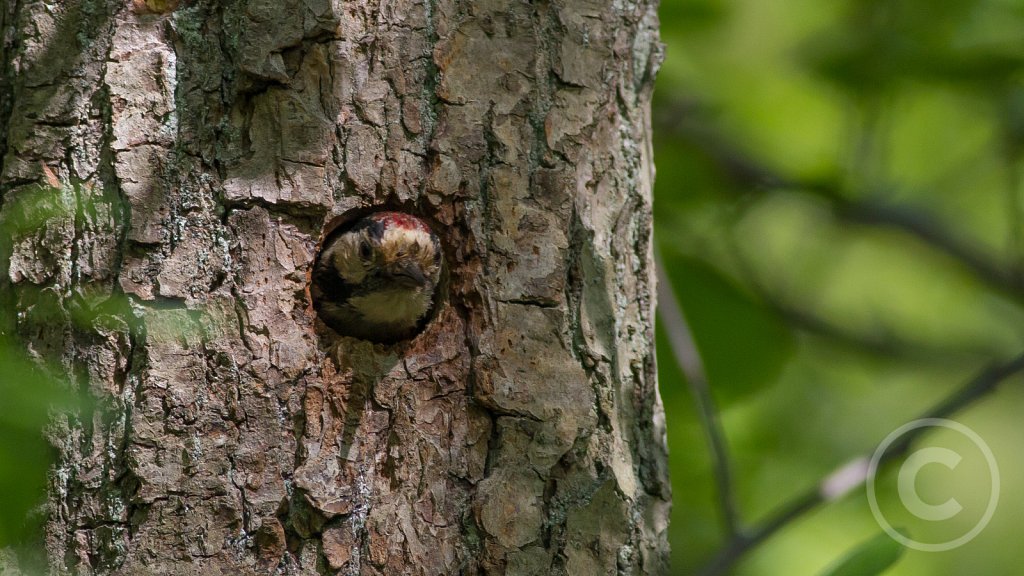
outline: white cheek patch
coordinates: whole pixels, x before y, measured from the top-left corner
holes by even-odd
[[[404,327],[413,327],[429,309],[431,304],[431,294],[421,290],[407,290],[395,289],[380,291],[365,295],[352,297],[347,303],[370,323],[398,325]]]

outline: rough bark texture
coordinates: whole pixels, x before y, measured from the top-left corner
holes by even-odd
[[[539,1],[296,0],[200,1],[6,0],[1,6],[0,82],[3,304],[17,310],[15,330],[33,356],[99,400],[94,408],[60,418],[50,433],[60,453],[52,478],[46,539],[52,572],[81,574],[415,574],[600,575],[665,573],[668,499],[662,417],[654,372],[649,101],[659,51],[655,5],[647,0]],[[445,242],[451,276],[443,309],[417,339],[391,348],[338,337],[316,320],[307,293],[308,275],[324,228],[350,209],[377,205],[401,208],[431,219]],[[44,165],[52,169],[61,185],[48,187]]]

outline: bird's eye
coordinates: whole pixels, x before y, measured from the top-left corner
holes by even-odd
[[[364,260],[369,260],[372,256],[372,248],[368,240],[362,240],[359,247],[360,253],[360,257]]]

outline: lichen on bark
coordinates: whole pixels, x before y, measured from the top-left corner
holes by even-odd
[[[668,504],[663,422],[654,370],[649,99],[660,54],[655,6],[647,1],[511,2],[271,0],[163,3],[19,0],[3,8],[0,117],[4,146],[0,222],[37,218],[35,226],[4,227],[2,287],[26,352],[96,398],[98,409],[63,415],[50,429],[60,457],[51,477],[47,547],[53,573],[104,574],[664,574]],[[451,270],[443,307],[417,339],[390,347],[339,337],[317,321],[308,298],[309,271],[325,226],[351,209],[379,205],[412,210],[438,224]],[[45,188],[45,165],[64,183],[57,194]]]

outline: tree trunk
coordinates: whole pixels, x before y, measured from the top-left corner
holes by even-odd
[[[18,314],[5,322],[39,363],[97,399],[93,407],[60,417],[48,431],[59,452],[48,497],[47,558],[56,574],[418,574],[596,575],[665,573],[668,500],[663,424],[654,368],[649,102],[659,51],[655,5],[647,0],[505,2],[272,0],[206,2],[162,0],[6,0],[0,10],[4,32],[0,68],[3,304]],[[449,276],[442,308],[422,334],[390,347],[337,336],[316,319],[308,297],[309,272],[324,230],[351,209],[373,206],[403,209],[433,222],[445,245]]]

